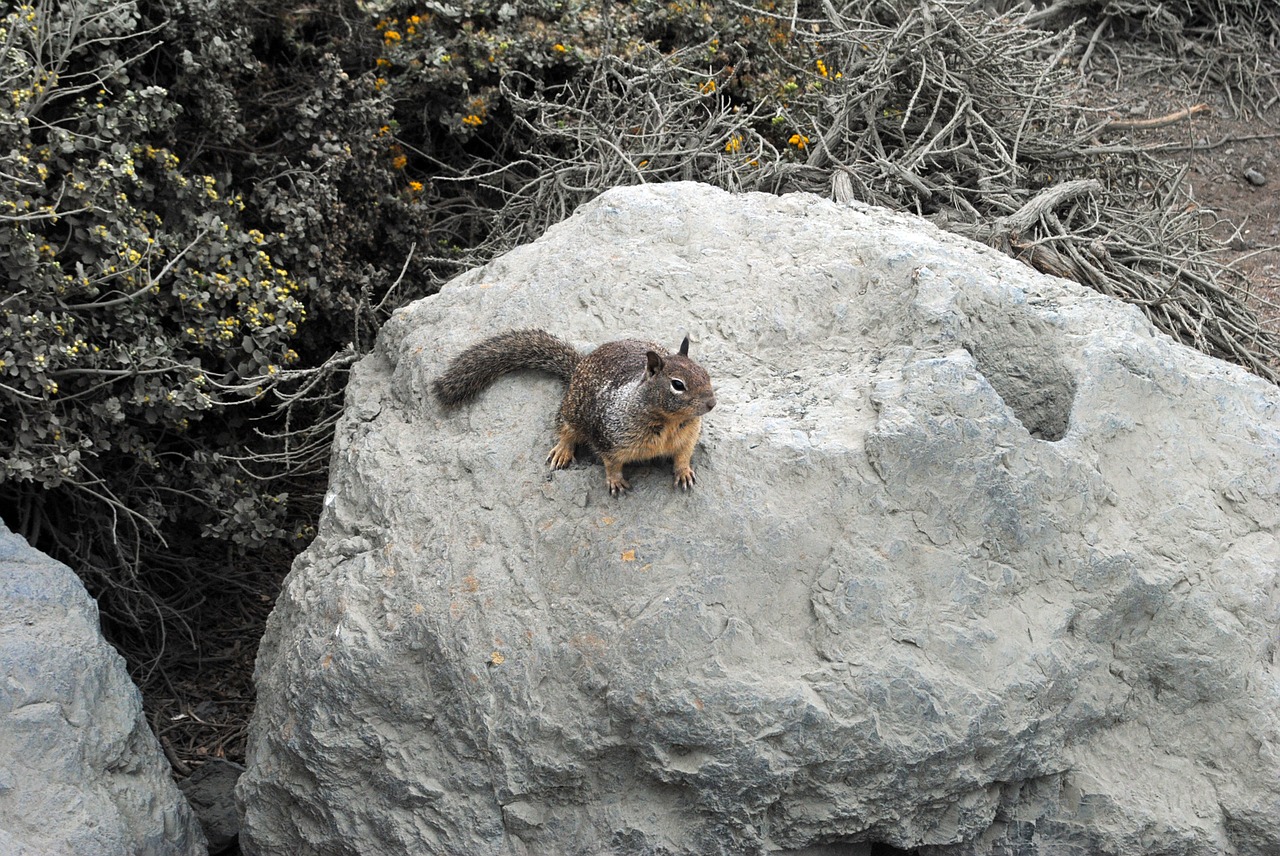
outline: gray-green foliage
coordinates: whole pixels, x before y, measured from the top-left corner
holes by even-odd
[[[245,551],[303,544],[344,367],[369,341],[374,309],[424,230],[388,152],[386,99],[370,75],[348,74],[349,55],[374,36],[353,36],[354,4],[338,1],[288,12],[215,0],[42,0],[3,8],[0,67],[0,275],[9,278],[0,294],[0,512],[30,540],[81,570],[102,603],[104,618],[136,664],[156,658],[174,629],[217,616],[206,598],[262,589],[263,562],[245,559]]]
[[[1041,29],[1033,23],[1059,17],[1026,3],[980,4],[962,0],[844,0],[834,3],[639,2],[625,6],[581,0],[570,4],[533,4],[523,17],[468,1],[418,14],[413,4],[383,4],[376,27],[381,35],[374,71],[392,95],[402,139],[465,142],[464,156],[439,160],[409,157],[408,170],[435,176],[433,202],[458,202],[459,221],[471,226],[465,246],[474,262],[538,234],[599,191],[614,185],[696,178],[733,190],[808,191],[923,213],[949,229],[997,246],[1034,266],[1139,304],[1160,328],[1189,344],[1276,380],[1280,343],[1241,301],[1232,276],[1208,254],[1207,223],[1191,203],[1175,169],[1121,138],[1098,145],[1108,121],[1079,106],[1080,68],[1094,30],[1069,22],[1089,4],[1054,3],[1067,24]],[[1181,10],[1190,33],[1215,20],[1191,9]],[[1274,11],[1256,21],[1259,39],[1273,33]],[[1225,6],[1218,21],[1240,23]]]
[[[0,487],[11,500],[56,490],[64,512],[78,501],[116,515],[122,537],[137,529],[155,532],[176,518],[245,544],[278,534],[280,498],[247,479],[223,456],[243,454],[243,444],[225,433],[237,420],[226,408],[259,399],[297,355],[290,344],[305,316],[301,286],[273,257],[274,237],[246,225],[243,199],[215,177],[186,167],[168,143],[181,108],[139,72],[159,44],[155,31],[144,27],[135,3],[110,0],[45,1],[11,8],[4,18],[0,63],[0,256],[5,283],[0,311],[0,392],[5,401],[0,430]],[[75,541],[74,520],[36,515],[37,506],[18,502],[29,530],[59,524],[63,543]],[[232,509],[255,508],[257,519],[240,526]]]

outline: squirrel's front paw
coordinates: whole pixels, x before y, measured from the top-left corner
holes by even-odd
[[[631,487],[628,481],[620,475],[616,476],[607,476],[606,481],[611,495],[617,496],[621,494]]]
[[[675,486],[683,490],[688,490],[696,483],[696,479],[694,471],[691,467],[686,467],[675,471]]]
[[[547,462],[552,469],[562,469],[567,467],[574,462],[574,450],[573,446],[568,446],[562,442],[558,442],[552,449],[547,456]]]

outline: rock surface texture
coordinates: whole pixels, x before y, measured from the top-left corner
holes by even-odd
[[[726,854],[858,852],[878,841],[931,854],[1274,854],[1280,851],[1280,696],[1275,647],[1280,608],[1280,389],[1158,335],[1136,310],[1030,269],[913,218],[801,196],[740,196],[689,183],[611,190],[545,235],[396,314],[352,377],[319,536],[290,574],[261,647],[248,769],[237,788],[249,851],[258,854]],[[480,336],[518,326],[542,326],[586,347],[625,335],[671,343],[688,331],[721,401],[705,421],[693,492],[674,491],[667,462],[629,468],[630,494],[611,499],[598,461],[546,472],[561,385],[536,374],[505,377],[465,408],[444,412],[427,393],[446,360]]]
[[[123,658],[101,637],[97,607],[71,569],[28,546],[27,542],[0,524],[0,751],[0,853],[9,856],[180,856],[206,853],[205,839],[191,810],[171,778],[171,769],[142,714],[140,695],[128,675]]]
[[[234,787],[243,770],[242,766],[223,759],[211,759],[198,768],[188,777],[179,783],[179,787],[197,817],[208,844],[209,856],[231,852],[238,840],[239,824],[239,812],[234,800]]]

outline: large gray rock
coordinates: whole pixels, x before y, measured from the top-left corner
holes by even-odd
[[[847,852],[837,844],[878,841],[939,854],[1259,854],[1280,852],[1280,773],[1276,647],[1280,569],[1280,390],[1157,334],[1136,310],[1032,270],[913,218],[804,196],[736,196],[688,183],[607,192],[545,236],[396,314],[352,377],[319,536],[290,574],[261,646],[248,769],[238,785],[249,849],[259,854],[719,854]],[[686,330],[717,384],[720,406],[706,418],[693,493],[674,491],[666,463],[631,469],[632,493],[611,499],[598,462],[547,474],[559,383],[532,375],[504,378],[468,408],[444,413],[428,395],[428,383],[467,342],[506,327],[540,325],[586,345],[629,335],[675,343]]]
[[[142,714],[140,695],[130,679],[122,657],[101,637],[97,607],[76,575],[66,566],[37,551],[0,523],[0,852],[6,856],[174,856],[206,853],[205,840],[188,804],[172,780],[170,767]]]

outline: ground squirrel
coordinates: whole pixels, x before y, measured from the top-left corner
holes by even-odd
[[[630,339],[608,342],[585,356],[563,340],[540,329],[511,330],[479,342],[456,356],[432,386],[439,401],[450,407],[471,398],[503,374],[520,369],[538,369],[559,377],[569,383],[557,417],[558,440],[546,459],[554,470],[572,464],[576,446],[586,441],[602,458],[611,495],[631,487],[622,474],[625,463],[671,456],[676,486],[688,490],[696,481],[690,458],[701,431],[701,418],[717,404],[707,371],[688,357],[689,340],[685,337],[677,354],[668,353],[657,344]]]

